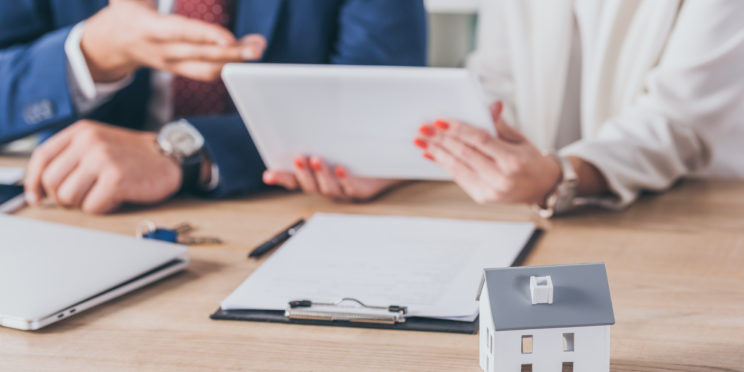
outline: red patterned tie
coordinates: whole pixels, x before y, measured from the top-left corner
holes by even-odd
[[[174,114],[175,118],[226,113],[228,106],[228,98],[226,89],[221,80],[206,83],[192,80],[178,76],[174,76],[172,83]],[[228,28],[230,19],[228,9],[230,0],[176,0],[175,4],[174,13],[182,16],[220,25]]]

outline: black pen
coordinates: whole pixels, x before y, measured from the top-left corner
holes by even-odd
[[[273,237],[269,240],[263,243],[250,252],[248,256],[250,258],[257,258],[261,256],[277,246],[283,243],[291,237],[304,225],[305,221],[304,219],[300,219],[291,226],[282,231]]]

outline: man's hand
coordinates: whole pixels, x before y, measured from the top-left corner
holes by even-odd
[[[181,169],[176,162],[159,151],[155,134],[119,128],[92,121],[83,120],[67,128],[50,139],[34,151],[27,172],[25,184],[27,202],[33,205],[40,203],[43,197],[47,196],[63,206],[81,208],[85,212],[99,214],[110,212],[123,203],[153,203],[161,201],[173,195],[179,190],[182,179]]]
[[[347,202],[364,202],[372,199],[402,182],[397,180],[377,179],[362,178],[351,175],[344,167],[338,166],[332,168],[317,156],[310,157],[298,156],[295,160],[295,173],[283,171],[267,170],[263,176],[264,183],[268,185],[278,185],[290,190],[301,189],[304,193],[320,194],[338,201]]]
[[[109,82],[121,79],[141,67],[148,67],[169,72],[195,80],[212,81],[218,79],[222,68],[227,63],[261,59],[267,41],[260,35],[248,35],[238,41],[231,32],[217,25],[176,15],[159,14],[152,1],[138,0],[111,0],[109,5],[86,21],[81,41],[81,48],[94,81],[99,82]]]
[[[509,203],[543,203],[548,195],[560,181],[561,175],[560,165],[552,156],[544,155],[518,131],[506,123],[501,116],[503,105],[500,101],[490,107],[498,137],[494,137],[484,130],[455,120],[438,120],[432,125],[425,125],[420,129],[421,137],[416,138],[415,144],[424,150],[424,156],[435,162],[451,174],[456,182],[478,203],[504,202]]]

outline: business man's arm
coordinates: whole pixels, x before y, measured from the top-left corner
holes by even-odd
[[[427,33],[426,14],[422,0],[344,0],[339,19],[339,32],[334,53],[331,57],[331,62],[335,64],[422,66],[426,65],[427,49]]]
[[[5,143],[47,128],[53,124],[64,125],[74,120],[76,115],[70,92],[67,86],[67,67],[64,46],[70,27],[53,30],[40,8],[39,1],[23,0],[24,1],[0,2],[0,78],[0,136],[0,143]]]

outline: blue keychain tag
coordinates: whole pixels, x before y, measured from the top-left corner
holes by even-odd
[[[149,221],[142,221],[137,228],[137,232],[136,235],[141,238],[150,239],[168,242],[173,243],[177,243],[179,234],[177,230],[171,229],[158,228],[153,222]]]
[[[142,221],[138,227],[136,234],[139,238],[150,239],[173,243],[177,243],[189,245],[210,244],[222,244],[222,242],[219,238],[209,237],[199,237],[191,236],[189,233],[194,230],[194,227],[186,223],[181,224],[172,229],[160,228],[150,221]]]
[[[178,242],[178,233],[174,230],[160,228],[156,228],[156,229],[145,233],[141,236],[144,238],[158,240],[167,242],[176,243]]]

